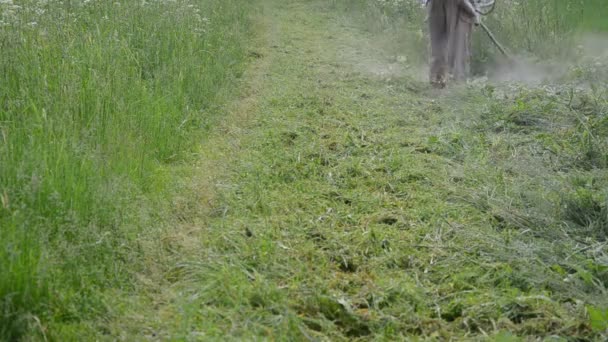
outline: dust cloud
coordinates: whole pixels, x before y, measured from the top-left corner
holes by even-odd
[[[509,60],[504,60],[499,62],[488,68],[488,79],[493,82],[517,82],[532,85],[554,81],[559,79],[566,75],[567,69],[562,62],[558,63],[543,63],[536,61],[532,58],[527,56],[520,55],[514,56]]]
[[[493,82],[517,82],[532,85],[536,85],[544,83],[560,81],[570,73],[574,67],[588,65],[598,65],[604,63],[608,60],[608,36],[596,34],[584,34],[574,38],[571,44],[562,48],[564,52],[562,56],[540,61],[539,58],[525,55],[515,55],[510,58],[501,60],[487,67],[487,75],[489,80]]]

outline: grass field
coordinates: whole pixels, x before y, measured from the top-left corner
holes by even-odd
[[[600,45],[567,62],[557,77],[523,83],[479,79],[438,92],[428,85],[424,63],[426,40],[419,7],[408,1],[260,0],[245,6],[238,0],[114,2],[61,2],[0,2],[2,26],[0,33],[0,219],[0,334],[5,340],[327,340],[379,340],[602,341],[608,337],[608,95],[605,82],[607,56]],[[565,41],[584,31],[601,31],[601,21],[582,16],[561,32]],[[516,52],[541,55],[549,50],[526,51],[524,46],[509,45]],[[492,47],[476,45],[484,53]]]

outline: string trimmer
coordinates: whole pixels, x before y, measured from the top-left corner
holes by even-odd
[[[496,0],[474,0],[476,6],[477,12],[481,15],[485,16],[489,14],[494,11],[496,4]],[[495,45],[498,49],[510,62],[514,60],[504,47],[500,43],[489,29],[484,23],[480,22],[479,25],[486,33],[490,39]]]

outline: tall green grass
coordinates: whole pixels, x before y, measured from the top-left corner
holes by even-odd
[[[239,0],[60,1],[15,0],[0,3],[0,339],[12,340],[37,327],[41,329],[48,320],[75,321],[99,314],[105,310],[96,293],[112,287],[129,287],[131,274],[137,270],[140,251],[136,237],[165,219],[152,202],[167,195],[171,175],[160,171],[166,166],[188,159],[196,144],[219,113],[218,107],[242,72],[245,56],[243,44],[249,30],[245,5]]]
[[[591,33],[600,33],[608,31],[608,25],[605,19],[608,13],[605,1],[599,0],[552,1],[534,0],[527,1],[497,0],[495,12],[483,19],[500,41],[514,53],[531,55],[541,59],[571,57],[577,46],[582,34]],[[494,59],[499,53],[482,31],[477,37],[475,53],[477,62]]]

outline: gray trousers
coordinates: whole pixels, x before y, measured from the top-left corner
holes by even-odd
[[[473,25],[480,19],[472,3],[468,0],[430,0],[428,5],[429,14],[428,18],[431,44],[430,81],[434,86],[444,88],[450,76],[459,81],[465,79],[469,73],[471,37]]]

